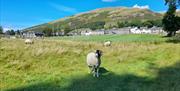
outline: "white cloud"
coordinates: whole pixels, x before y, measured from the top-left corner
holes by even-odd
[[[116,2],[118,0],[102,0],[102,2]]]
[[[58,11],[62,11],[70,13],[77,13],[78,11],[74,8],[62,5],[61,5],[54,3],[50,3],[50,6],[58,10]]]
[[[179,12],[180,12],[180,9],[175,10]]]
[[[140,6],[136,4],[132,7],[135,8],[144,9],[148,9],[151,8],[147,5],[143,6]]]

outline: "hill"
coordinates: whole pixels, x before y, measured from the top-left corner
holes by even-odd
[[[109,8],[104,8],[93,10],[88,12],[82,13],[75,15],[67,17],[57,20],[47,23],[41,25],[35,26],[25,29],[23,30],[30,31],[41,31],[48,27],[49,28],[54,29],[52,30],[58,31],[62,30],[68,27],[72,28],[70,29],[84,28],[89,27],[87,26],[92,26],[92,24],[101,24],[104,28],[104,24],[108,26],[108,25],[117,26],[117,23],[120,22],[144,22],[150,20],[161,20],[163,16],[163,14],[153,12],[153,11],[146,9],[133,8],[121,7],[111,7]],[[85,25],[86,27],[84,27]]]
[[[180,15],[180,10],[179,10],[176,12],[179,17]]]
[[[146,9],[130,8],[123,7],[120,7],[116,8],[106,8],[98,9],[84,13],[75,15],[64,19],[65,18],[55,21],[49,23],[53,24],[65,22],[68,22],[69,21],[73,23],[73,21],[78,20],[79,21],[87,23],[92,22],[101,21],[110,22],[121,21],[125,21],[125,20],[129,21],[137,19],[147,20],[150,19],[157,19],[161,18],[161,14],[155,13],[151,11]],[[70,21],[71,19],[72,21]]]

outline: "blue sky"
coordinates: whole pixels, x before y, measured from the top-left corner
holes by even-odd
[[[149,8],[154,11],[158,12],[167,10],[167,8],[164,4],[164,0],[0,0],[0,25],[2,25],[5,30],[11,28],[16,29],[20,29],[39,24],[44,23],[68,16],[87,11],[99,8],[110,7],[121,6],[132,7],[136,5],[136,7],[142,7]]]

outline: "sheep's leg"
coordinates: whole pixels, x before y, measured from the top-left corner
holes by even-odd
[[[92,66],[89,66],[89,71],[90,69],[89,73],[93,73],[94,69]]]
[[[93,67],[92,66],[91,73],[95,73],[95,68]]]
[[[94,71],[93,76],[96,77],[96,73]]]
[[[96,77],[96,69],[97,68],[93,67],[93,76]]]
[[[98,78],[99,76],[99,68],[97,68],[97,72],[96,73]]]
[[[88,65],[89,69],[89,73],[91,73],[91,69],[93,69],[89,66]]]
[[[98,77],[97,68],[94,68],[94,77]]]
[[[96,76],[96,70],[95,68],[93,75],[95,78]]]

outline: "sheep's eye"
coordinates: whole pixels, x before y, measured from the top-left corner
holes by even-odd
[[[98,53],[96,53],[96,57],[98,57]]]

